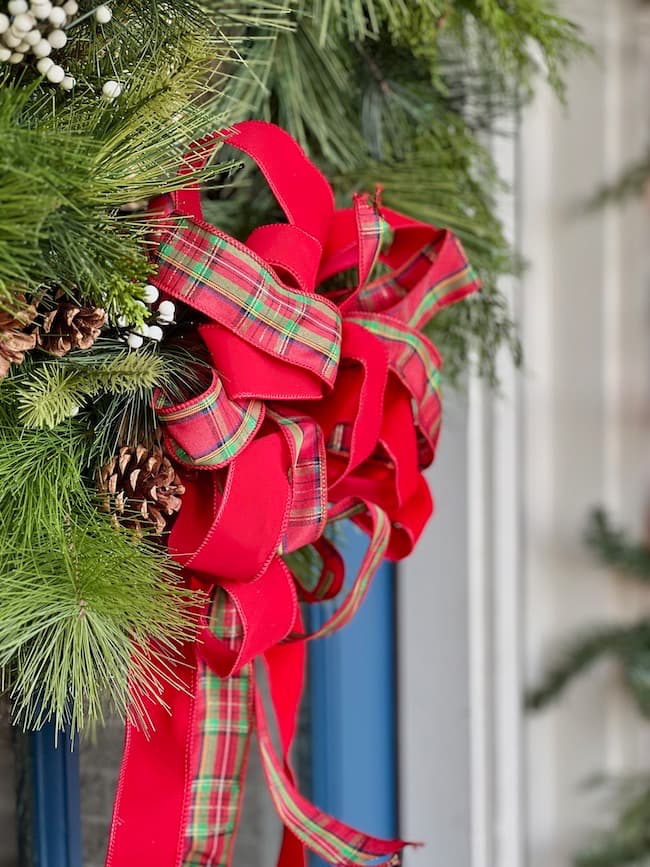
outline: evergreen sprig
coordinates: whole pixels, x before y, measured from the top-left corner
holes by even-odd
[[[496,355],[505,344],[520,361],[521,349],[507,305],[497,286],[501,275],[517,273],[520,266],[505,239],[494,205],[502,189],[493,162],[477,136],[492,131],[506,111],[514,112],[529,95],[541,56],[551,83],[561,92],[561,70],[568,57],[583,47],[578,31],[546,0],[420,0],[414,4],[381,0],[301,0],[292,12],[293,31],[279,32],[265,44],[253,44],[249,56],[263,78],[265,88],[251,87],[245,76],[235,83],[233,104],[243,106],[247,116],[262,116],[285,127],[333,180],[338,199],[345,204],[354,190],[382,185],[386,204],[458,233],[485,286],[482,295],[438,317],[430,332],[444,352],[446,375],[453,380],[477,357],[479,372],[492,382],[496,382]],[[227,188],[212,192],[208,218],[239,237],[245,237],[254,226],[281,218],[264,184],[248,168]]]
[[[585,535],[585,539],[589,547],[602,563],[617,570],[623,576],[633,578],[637,580],[650,581],[650,550],[646,544],[633,542],[624,531],[613,527],[605,511],[601,509],[593,510]]]
[[[29,428],[53,428],[80,410],[83,404],[91,397],[103,392],[150,401],[154,388],[164,383],[166,376],[166,366],[162,358],[150,352],[122,352],[107,362],[91,364],[74,364],[75,353],[67,363],[46,362],[34,365],[15,378],[19,420]]]
[[[528,692],[526,700],[528,708],[536,710],[546,706],[557,699],[571,682],[601,658],[608,657],[618,662],[626,688],[641,714],[650,720],[650,618],[645,617],[633,623],[595,628],[569,642],[554,664],[549,667],[538,684]],[[574,857],[575,867],[642,867],[650,858],[650,785],[646,779],[635,782],[635,791],[624,790],[616,821],[609,830],[599,835]],[[645,544],[631,541],[627,534],[613,527],[606,513],[600,508],[591,514],[585,536],[586,542],[602,564],[614,569],[620,577],[647,582],[650,578],[650,552]]]
[[[0,665],[10,683],[16,718],[30,728],[52,718],[60,728],[68,720],[75,730],[102,717],[102,702],[109,699],[121,713],[126,713],[129,676],[140,693],[155,699],[163,681],[173,676],[168,664],[176,642],[190,632],[189,595],[178,585],[173,565],[163,550],[114,526],[98,509],[93,489],[87,481],[92,442],[83,423],[72,421],[55,429],[28,430],[17,421],[14,402],[5,393],[0,405],[0,549],[3,553],[0,569]],[[142,718],[143,704],[136,702],[130,712]],[[151,650],[151,641],[162,651],[155,655]],[[134,668],[128,672],[129,657],[133,657]]]
[[[646,778],[638,778],[627,783],[619,794],[617,801],[624,801],[625,805],[622,809],[618,803],[613,806],[620,811],[618,818],[611,829],[597,837],[590,846],[578,853],[574,860],[575,867],[643,867],[647,865],[650,854],[650,781]]]

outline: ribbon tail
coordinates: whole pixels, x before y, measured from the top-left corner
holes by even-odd
[[[148,732],[127,721],[124,749],[114,806],[105,867],[122,867],[135,863],[142,867],[180,867],[184,821],[189,780],[188,773],[191,764],[193,720],[196,712],[197,670],[193,644],[186,644],[175,673],[183,685],[179,688],[165,684],[164,704],[151,702],[147,708],[149,727]]]
[[[149,711],[151,730],[147,734],[129,723],[112,821],[106,867],[198,867],[230,867],[236,833],[241,813],[244,782],[254,723],[253,680],[252,664],[247,664],[229,678],[220,678],[197,653],[195,644],[188,644],[176,672],[183,688],[167,687],[166,707],[153,702]],[[241,640],[241,626],[237,609],[223,590],[217,589],[211,606],[210,629],[225,645],[234,646]]]
[[[271,796],[276,809],[285,826],[294,837],[329,864],[348,867],[352,865],[364,865],[399,864],[398,853],[408,844],[400,840],[383,840],[363,833],[328,815],[312,804],[299,793],[274,749],[268,726],[263,700],[260,691],[255,688],[255,711],[257,723],[257,731],[263,768]]]
[[[255,721],[253,694],[254,675],[252,663],[247,664],[228,678],[219,677],[199,656],[198,705],[193,734],[194,740],[192,782],[185,825],[183,857],[178,867],[197,867],[202,864],[211,867],[230,867],[242,808],[245,775]],[[234,646],[241,641],[241,622],[236,607],[224,591],[217,587],[210,612],[210,629],[217,638],[229,646]]]

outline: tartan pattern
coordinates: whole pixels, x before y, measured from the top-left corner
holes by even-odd
[[[154,396],[154,408],[163,426],[167,449],[177,460],[186,465],[205,469],[221,467],[230,462],[247,444],[254,436],[264,419],[265,407],[261,401],[251,400],[240,402],[229,400],[217,371],[213,371],[212,382],[204,393],[181,404],[172,404],[162,390],[157,390]]]
[[[265,263],[243,245],[212,228],[185,217],[177,220],[165,230],[155,258],[158,270],[152,281],[166,292],[228,328],[255,347],[283,360],[309,370],[331,385],[336,377],[341,341],[341,326],[340,317],[334,306],[321,298],[287,289],[274,275]]]
[[[350,865],[399,865],[399,858],[395,853],[405,845],[400,840],[381,840],[362,833],[328,815],[301,796],[286,773],[274,751],[270,736],[263,701],[258,690],[255,691],[255,705],[258,738],[264,771],[274,805],[285,826],[307,847],[330,864],[346,867]]]
[[[184,849],[181,867],[226,867],[230,864],[243,793],[243,780],[254,722],[252,664],[248,664],[236,674],[224,679],[218,677],[201,661],[199,695],[200,711],[197,715],[196,763],[193,772],[191,799],[185,832]],[[237,611],[225,592],[217,587],[211,607],[210,626],[216,636],[233,648],[241,638],[242,630]]]
[[[310,417],[293,415],[282,411],[276,404],[274,409],[268,409],[268,417],[277,423],[286,439],[292,456],[291,477],[292,493],[286,532],[284,533],[278,553],[282,554],[294,551],[313,542],[322,535],[327,519],[327,483],[324,440],[320,427]]]
[[[382,339],[389,353],[389,364],[411,394],[415,425],[423,439],[419,441],[420,463],[421,467],[427,466],[432,460],[441,419],[441,360],[439,354],[433,345],[425,336],[387,316],[377,316],[373,317],[354,314],[351,319]]]
[[[354,201],[359,243],[359,262],[358,266],[359,284],[360,289],[367,283],[378,260],[381,249],[387,235],[388,225],[380,214],[375,202],[371,202],[367,194],[360,195],[356,193]]]
[[[384,510],[374,503],[348,498],[331,507],[329,515],[330,520],[337,520],[345,516],[352,510],[363,509],[369,516],[372,528],[369,545],[352,585],[341,604],[319,629],[309,635],[310,639],[326,637],[349,623],[363,603],[375,574],[381,563],[389,543],[391,526],[390,519]]]
[[[475,270],[468,263],[460,241],[449,232],[442,232],[401,267],[373,281],[364,288],[357,299],[357,307],[362,310],[375,313],[386,312],[413,328],[420,329],[438,312],[447,306],[478,290],[480,286]]]
[[[341,422],[335,425],[327,442],[327,448],[329,452],[334,453],[340,456],[345,457],[349,456],[351,448],[352,432],[352,425]]]
[[[345,570],[345,566],[341,555],[334,545],[325,537],[321,537],[313,546],[322,561],[321,573],[314,580],[309,576],[302,577],[296,576],[300,596],[303,601],[312,603],[334,598],[342,589]]]

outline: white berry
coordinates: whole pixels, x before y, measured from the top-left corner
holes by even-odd
[[[74,0],[67,0],[62,7],[65,12],[69,16],[75,15],[78,11],[78,3]]]
[[[9,19],[7,15],[3,13],[0,13],[0,34],[1,34],[7,31],[9,27]]]
[[[9,0],[7,7],[10,14],[14,16],[19,15],[28,11],[28,3],[24,0]]]
[[[50,32],[47,37],[47,40],[53,49],[60,49],[64,47],[67,42],[67,36],[64,31],[59,29],[55,29]]]
[[[39,58],[49,56],[52,50],[52,47],[48,40],[42,38],[37,44],[33,46],[32,50],[34,55]]]
[[[44,57],[39,59],[36,65],[38,72],[42,75],[46,75],[50,68],[54,65],[54,61],[49,57]]]
[[[27,12],[16,15],[12,23],[12,27],[17,31],[23,34],[33,29],[35,22],[33,17]]]
[[[121,95],[122,89],[120,83],[114,80],[109,80],[102,86],[102,96],[108,101],[112,101],[116,99]]]
[[[175,314],[175,307],[174,303],[166,299],[165,301],[161,302],[158,308],[158,316],[160,321],[166,323],[172,322]]]
[[[159,297],[159,291],[156,286],[150,284],[144,285],[143,297],[144,295],[144,301],[148,304],[152,304],[156,302]]]
[[[11,49],[5,47],[0,45],[0,62],[5,62],[9,61],[9,59],[12,53]]]
[[[116,323],[119,327],[123,328],[127,326],[128,325],[128,321],[126,317],[122,315],[121,315],[117,317]]]
[[[44,2],[32,3],[31,10],[35,17],[40,20],[44,20],[48,18],[51,13],[53,7],[49,0],[44,0]]]
[[[74,88],[76,84],[76,79],[72,76],[66,74],[60,84],[60,87],[65,91],[70,91]]]
[[[17,64],[23,61],[25,55],[20,52],[15,52],[10,55],[9,59],[9,63],[13,64]]]
[[[132,349],[137,349],[142,346],[144,341],[142,336],[138,334],[130,333],[127,339],[128,346]]]
[[[36,27],[23,35],[23,39],[28,45],[32,47],[40,41],[42,37],[40,32]]]
[[[55,64],[50,67],[46,73],[46,77],[51,83],[56,84],[60,84],[63,80],[65,76],[65,70],[60,66]]]
[[[51,25],[55,27],[60,27],[64,25],[67,21],[67,15],[65,11],[62,7],[56,6],[52,8],[52,9],[48,17],[48,20]]]
[[[3,34],[3,40],[6,46],[12,48],[17,48],[21,43],[23,41],[21,36],[17,36],[10,30]]]
[[[79,414],[81,407],[77,405],[75,405],[70,409],[69,416],[73,418],[77,416]]]
[[[162,328],[157,325],[150,325],[148,329],[148,337],[152,340],[158,342],[162,340],[163,334]]]
[[[105,5],[100,5],[95,11],[95,18],[98,23],[103,24],[107,24],[112,18],[113,13],[109,6]]]

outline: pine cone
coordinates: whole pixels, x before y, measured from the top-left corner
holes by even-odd
[[[8,374],[11,364],[19,364],[23,361],[25,352],[31,350],[36,346],[36,333],[27,334],[22,330],[32,323],[36,315],[36,309],[34,305],[28,305],[24,296],[20,295],[17,300],[25,306],[15,311],[0,311],[0,378],[4,378]]]
[[[125,446],[99,473],[98,483],[103,499],[103,510],[113,513],[116,521],[120,521],[138,531],[142,529],[141,519],[152,524],[158,536],[164,531],[170,518],[179,511],[185,490],[173,466],[160,447],[156,446],[150,450],[140,443],[136,448]]]
[[[57,357],[63,357],[73,348],[88,349],[93,345],[106,321],[106,315],[104,309],[91,307],[80,307],[69,302],[60,302],[57,307],[46,316],[41,331],[38,336],[38,342],[43,350]]]

